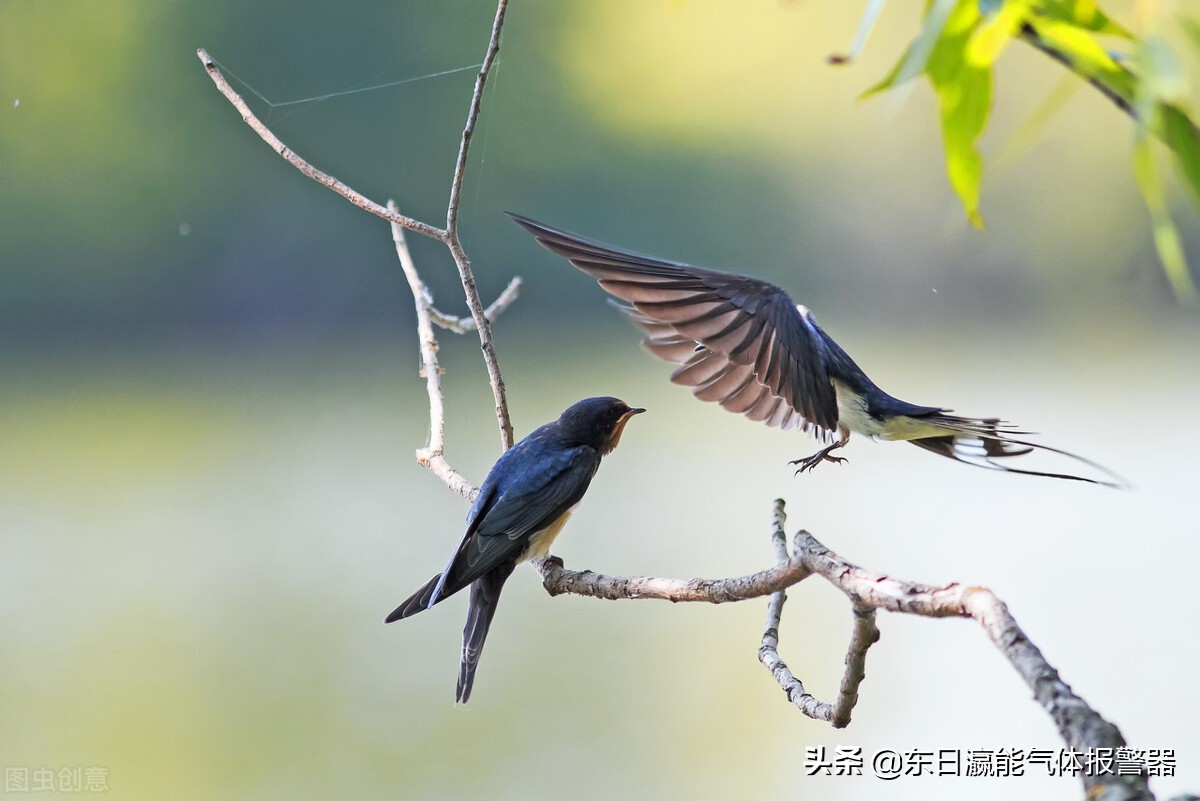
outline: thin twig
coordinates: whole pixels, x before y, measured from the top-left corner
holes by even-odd
[[[478,331],[483,356],[493,394],[502,447],[507,450],[513,443],[513,432],[507,403],[505,386],[494,347],[490,321],[515,299],[520,289],[520,279],[515,277],[493,306],[485,310],[478,292],[470,261],[461,244],[458,233],[458,220],[462,186],[472,138],[478,118],[487,78],[496,60],[508,0],[499,0],[484,60],[477,75],[450,187],[447,211],[447,228],[441,229],[399,213],[391,203],[387,208],[368,198],[336,178],[318,169],[291,150],[252,112],[243,99],[232,87],[205,49],[198,49],[197,54],[217,88],[241,114],[243,120],[277,153],[304,174],[339,194],[361,208],[398,226],[439,241],[447,247],[457,267],[474,329]],[[445,462],[437,438],[442,435],[431,425],[431,441],[426,453],[428,462],[418,453],[418,460],[427,465],[453,489],[461,494],[470,485]],[[453,331],[455,322],[463,331],[471,330],[461,322],[433,310],[431,300],[425,311],[427,321],[449,322]],[[428,289],[421,295],[413,288],[419,306],[428,295]],[[397,241],[398,252],[408,250],[401,236]],[[438,413],[434,408],[431,389],[431,424]],[[427,347],[422,343],[423,355]],[[431,351],[436,352],[436,342]]]
[[[485,309],[484,316],[493,323],[518,297],[523,286],[523,279],[516,275],[491,305]],[[435,306],[430,306],[429,313],[432,322],[439,327],[454,333],[463,334],[477,329],[474,318],[468,317],[456,317],[440,311]]]
[[[304,174],[334,191],[361,208],[392,223],[433,239],[444,242],[447,232],[434,226],[392,211],[361,194],[334,177],[320,170],[302,158],[282,142],[249,108],[243,99],[230,85],[205,48],[199,48],[197,54],[210,77],[219,90],[240,113],[244,122],[253,130],[278,154]]]
[[[437,356],[438,345],[431,321],[432,295],[420,277],[408,247],[402,226],[393,221],[391,228],[398,257],[414,298],[422,364],[422,371],[425,377],[429,403],[430,427],[427,447],[416,450],[416,460],[428,468],[451,489],[469,500],[473,500],[477,490],[471,483],[448,463],[444,457],[445,424],[443,395],[441,387],[441,370]],[[394,202],[389,200],[387,210],[397,212]]]
[[[507,0],[499,0],[485,56],[475,81],[467,118],[461,137],[452,180],[447,210],[446,231],[452,232],[456,230],[459,211],[461,192],[471,142],[480,110],[486,82],[499,51],[501,35],[507,8]]]
[[[507,0],[499,0],[486,53],[476,79],[466,122],[462,134],[451,185],[444,240],[458,268],[468,307],[479,335],[481,348],[494,398],[496,415],[501,435],[502,447],[506,450],[513,445],[513,431],[507,405],[505,386],[494,348],[490,324],[477,290],[470,262],[461,244],[458,233],[458,221],[462,184],[468,159],[469,149],[479,114],[485,85],[500,48],[500,39],[507,7]]]
[[[786,590],[780,589],[770,595],[766,622],[758,654],[759,660],[780,685],[789,701],[808,717],[818,720],[831,721],[834,712],[832,704],[819,701],[806,690],[801,680],[794,675],[778,653],[779,635],[783,606],[786,600]],[[775,552],[777,566],[787,565],[789,561],[785,528],[786,516],[782,503],[773,506],[772,521],[772,542]]]
[[[845,662],[845,672],[839,689],[838,698],[830,720],[831,724],[834,728],[845,728],[851,722],[851,714],[858,700],[858,690],[865,677],[866,654],[869,648],[880,639],[880,633],[875,621],[875,609],[856,603],[853,608],[854,626]]]
[[[1162,99],[1149,106],[1138,102],[1136,85],[1137,77],[1123,62],[1116,62],[1124,77],[1130,80],[1134,88],[1128,91],[1103,80],[1098,76],[1090,73],[1073,58],[1040,35],[1032,24],[1025,21],[1018,30],[1017,37],[1050,58],[1060,63],[1080,79],[1088,83],[1139,126],[1148,126],[1152,131],[1167,147],[1177,151],[1181,144],[1163,130],[1158,119],[1171,112],[1178,121],[1185,123],[1192,143],[1200,143],[1200,128],[1190,114]]]
[[[985,588],[951,584],[937,588],[875,574],[845,560],[803,529],[795,535],[793,556],[784,563],[752,575],[726,579],[679,579],[607,576],[588,571],[568,571],[556,557],[534,563],[542,575],[544,587],[552,596],[565,593],[608,599],[643,598],[716,603],[776,594],[816,573],[847,595],[857,610],[884,610],[933,617],[968,617],[974,619],[1031,688],[1039,704],[1049,713],[1068,747],[1078,750],[1125,747],[1126,743],[1117,728],[1102,717],[1071,690],[1019,626],[1003,602]],[[1121,776],[1104,774],[1082,776],[1089,798],[1116,801],[1152,800],[1145,775]],[[872,640],[873,621],[856,624],[841,693],[855,695],[861,666],[855,667]],[[827,719],[816,703],[810,705],[814,714],[798,704],[807,715],[832,721],[832,710]],[[776,500],[776,520],[782,517],[784,501]],[[777,646],[777,622],[768,617],[768,629],[774,628]],[[852,707],[850,700],[839,698],[839,706]],[[778,550],[778,533],[772,532]]]
[[[1064,66],[1079,77],[1094,87],[1120,110],[1137,122],[1138,115],[1131,98],[1127,98],[1115,89],[1092,75],[1086,74],[1072,58],[1042,38],[1031,24],[1023,23],[1018,32],[1018,38]]]
[[[760,660],[784,690],[790,702],[809,717],[831,723],[834,728],[844,728],[849,724],[852,711],[858,700],[858,689],[865,677],[866,652],[879,638],[879,631],[875,624],[875,610],[860,603],[854,603],[854,627],[845,661],[846,669],[840,686],[836,705],[820,701],[806,691],[801,680],[794,675],[778,653],[780,620],[786,596],[784,589],[771,594],[768,606],[768,616],[758,656]],[[786,515],[783,501],[778,501],[773,505],[772,524],[772,542],[775,552],[777,566],[786,565],[789,561],[785,529]],[[804,554],[798,542],[794,554],[799,560]]]

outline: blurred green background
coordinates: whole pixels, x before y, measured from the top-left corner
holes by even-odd
[[[350,6],[314,2],[0,2],[0,761],[6,768],[104,767],[113,798],[582,798],[776,795],[830,799],[1078,797],[1072,779],[806,778],[803,748],[1060,748],[1050,721],[975,626],[885,616],[851,729],[839,733],[800,716],[756,661],[765,601],[708,608],[547,597],[523,567],[509,583],[469,708],[451,705],[464,600],[387,628],[381,618],[437,569],[458,540],[465,506],[411,459],[427,437],[411,300],[384,225],[298,174],[256,139],[219,96],[194,55],[201,46],[273,104],[420,77],[480,61],[494,7],[489,0],[408,0]],[[858,3],[513,2],[463,194],[463,233],[486,301],[516,273],[528,281],[495,332],[519,436],[586,394],[615,394],[652,411],[632,424],[555,549],[571,567],[680,577],[736,575],[768,566],[770,500],[789,500],[790,526],[804,526],[842,554],[877,571],[933,583],[953,580],[992,586],[1076,690],[1117,723],[1136,746],[1177,749],[1181,778],[1155,780],[1164,797],[1200,785],[1191,585],[1200,547],[1195,498],[1199,364],[1195,315],[1171,301],[1128,166],[1131,123],[1082,86],[1029,149],[1018,145],[1028,117],[1063,80],[1063,71],[1015,44],[1000,64],[982,207],[987,233],[971,230],[943,176],[935,107],[924,85],[863,104],[853,99],[884,72],[916,29],[916,8],[890,7],[864,58],[848,68],[824,64],[857,27]],[[1137,484],[1133,492],[990,474],[898,445],[853,444],[849,464],[793,480],[784,463],[816,448],[800,434],[782,435],[690,399],[603,301],[603,292],[540,248],[499,213],[513,209],[629,248],[750,273],[784,284],[889,392],[919,402],[1002,416],[1117,469]],[[473,74],[470,71],[300,105],[272,106],[238,85],[272,127],[297,152],[379,201],[394,197],[406,212],[439,223]],[[782,656],[820,698],[834,695],[851,618],[839,593],[810,580],[791,592],[782,630]],[[474,336],[441,340],[448,403],[448,458],[477,483],[499,453]],[[464,313],[456,274],[443,248],[414,238],[413,251],[442,308]],[[1200,229],[1190,211],[1178,215],[1187,246],[1200,254]]]

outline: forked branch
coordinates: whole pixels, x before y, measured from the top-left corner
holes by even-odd
[[[718,603],[771,595],[759,657],[786,693],[789,700],[807,716],[841,727],[848,723],[864,676],[867,649],[879,638],[874,619],[876,609],[932,617],[967,617],[976,621],[1033,692],[1036,699],[1053,720],[1065,744],[1075,750],[1124,747],[1126,743],[1116,726],[1108,722],[1071,690],[1019,626],[1003,602],[986,588],[960,585],[928,586],[872,573],[842,558],[803,529],[795,534],[791,556],[787,556],[784,501],[774,501],[771,536],[778,564],[756,574],[726,579],[680,579],[606,576],[589,571],[568,571],[559,559],[544,559],[536,565],[551,596],[565,593],[606,599],[647,598],[684,602]],[[846,669],[835,705],[817,700],[778,657],[779,627],[786,589],[817,574],[848,596],[855,622],[845,663]],[[1103,774],[1082,777],[1089,798],[1122,801],[1152,798],[1145,775],[1122,776]]]
[[[480,298],[469,260],[459,240],[458,220],[462,184],[468,160],[471,141],[479,114],[484,88],[499,51],[501,34],[508,0],[499,0],[484,60],[477,75],[451,179],[445,228],[440,228],[400,213],[393,204],[383,206],[308,162],[283,143],[252,111],[241,96],[234,90],[207,51],[202,48],[196,52],[215,86],[239,112],[244,122],[278,154],[302,173],[335,192],[361,208],[401,228],[410,230],[443,243],[455,261],[474,328],[478,333],[495,405],[495,412],[504,450],[512,446],[513,436],[505,389],[492,338],[489,315]],[[520,286],[520,280],[515,278],[494,305],[497,315],[515,298]],[[434,470],[450,488],[462,493],[461,475],[456,478]],[[458,322],[458,329],[470,330],[460,322],[438,312],[439,319]],[[431,428],[431,449],[435,440],[435,433]],[[436,460],[422,463],[434,468]],[[427,316],[434,316],[430,302]]]

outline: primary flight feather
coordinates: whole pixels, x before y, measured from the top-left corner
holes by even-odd
[[[854,361],[818,324],[806,307],[796,304],[783,289],[763,280],[657,259],[596,242],[510,212],[510,217],[532,234],[543,247],[569,260],[571,264],[596,279],[644,335],[643,344],[658,357],[680,365],[671,375],[672,381],[692,387],[695,396],[765,424],[786,429],[798,427],[829,444],[813,455],[794,461],[803,473],[823,461],[842,462],[831,453],[847,444],[851,432],[878,439],[906,441],[953,460],[1000,471],[1089,482],[1116,487],[1125,486],[1124,480],[1103,466],[1069,452],[1021,439],[1028,434],[996,418],[959,417],[943,407],[917,405],[900,400],[879,389]],[[1062,455],[1102,472],[1107,478],[1025,469],[996,461],[1031,453],[1036,450]]]

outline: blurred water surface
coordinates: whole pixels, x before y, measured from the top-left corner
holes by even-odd
[[[0,406],[6,437],[0,468],[4,663],[0,749],[8,765],[104,765],[117,797],[297,797],[386,793],[399,797],[553,798],[570,789],[581,798],[817,792],[827,798],[877,798],[878,779],[806,778],[800,769],[804,746],[847,744],[872,748],[1056,748],[1056,734],[1016,676],[971,624],[884,616],[852,729],[835,734],[791,710],[756,660],[764,603],[710,607],[547,598],[525,567],[509,583],[470,707],[453,708],[452,692],[464,603],[458,598],[400,625],[384,627],[381,616],[442,564],[459,537],[465,506],[408,457],[424,441],[423,388],[408,357],[410,342],[352,342],[308,356],[136,353],[10,372]],[[1186,420],[1200,381],[1190,352],[1150,329],[1136,332],[1152,346],[1153,364],[1114,337],[1080,351],[1065,375],[1054,366],[1067,343],[1046,350],[1033,338],[1017,339],[981,364],[972,341],[898,341],[882,332],[856,333],[856,354],[899,394],[985,412],[1001,411],[1045,431],[1043,438],[1117,467],[1138,485],[1132,492],[992,474],[938,459],[904,444],[853,443],[850,463],[793,480],[784,461],[812,450],[812,441],[758,427],[693,399],[663,380],[665,368],[633,350],[633,334],[613,327],[625,347],[575,351],[572,361],[539,358],[532,346],[507,351],[518,433],[525,433],[580,395],[612,392],[649,407],[607,462],[556,549],[570,565],[628,574],[732,576],[769,565],[768,519],[772,497],[787,498],[792,520],[853,560],[907,579],[983,583],[998,591],[1065,678],[1140,745],[1176,748],[1185,767],[1199,746],[1186,692],[1197,653],[1187,598],[1198,545],[1193,502],[1195,426],[1144,425],[1129,416],[1153,386],[1158,420]],[[841,596],[813,580],[792,591],[782,633],[784,658],[819,696],[835,691],[850,619]],[[499,449],[479,368],[465,360],[448,372],[450,458],[477,482]],[[901,780],[887,787],[901,798],[1010,797],[1015,785],[1032,797],[1057,798],[1077,791],[1065,779]],[[913,350],[938,354],[936,367],[907,362]]]

